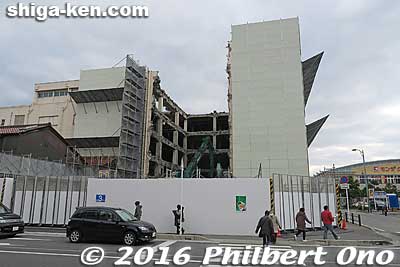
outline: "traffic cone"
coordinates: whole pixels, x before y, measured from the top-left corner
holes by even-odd
[[[342,222],[342,230],[347,230],[346,226],[346,222],[345,218]]]
[[[277,237],[281,237],[281,232],[279,228],[278,227]]]

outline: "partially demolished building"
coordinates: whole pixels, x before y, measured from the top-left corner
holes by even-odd
[[[196,166],[196,177],[244,177],[269,176],[273,173],[284,173],[308,175],[308,149],[327,117],[305,126],[305,109],[323,52],[303,62],[301,60],[299,23],[297,18],[292,19],[232,26],[232,39],[228,45],[228,102],[229,112],[213,112],[202,114],[187,114],[163,89],[159,73],[139,64],[132,56],[127,55],[124,66],[102,69],[82,70],[79,80],[52,83],[36,84],[33,105],[0,108],[1,127],[20,124],[50,123],[66,140],[70,146],[66,153],[66,164],[96,166],[100,177],[146,178],[153,177],[170,177],[178,175],[182,164],[185,169],[192,160]],[[39,111],[37,101],[41,103]]]

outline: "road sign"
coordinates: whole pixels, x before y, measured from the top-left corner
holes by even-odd
[[[348,184],[349,180],[347,176],[344,176],[340,178],[340,183],[343,184]]]
[[[96,202],[105,202],[106,198],[106,195],[104,194],[96,194]]]
[[[344,183],[340,184],[341,189],[344,189],[342,190],[347,189],[345,190],[349,189],[349,184],[347,183]]]

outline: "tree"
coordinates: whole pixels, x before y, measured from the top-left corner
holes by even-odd
[[[352,176],[350,176],[349,179],[349,197],[350,199],[362,197],[364,195],[366,195],[367,194],[363,194],[362,190],[360,190],[360,185],[359,181]]]
[[[397,187],[393,184],[389,183],[388,182],[383,190],[384,191],[389,194],[398,194],[398,192]]]

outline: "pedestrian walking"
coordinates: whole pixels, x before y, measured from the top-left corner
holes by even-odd
[[[272,239],[272,243],[275,244],[277,240],[278,232],[281,227],[280,223],[276,215],[271,212],[269,216],[273,224],[273,230]]]
[[[305,241],[306,239],[306,222],[310,224],[311,224],[311,222],[308,218],[305,212],[305,210],[304,208],[300,208],[299,212],[296,215],[297,232],[294,236],[294,239],[297,240],[297,237],[302,233],[303,235],[303,239],[301,240]]]
[[[178,204],[177,207],[177,209],[172,211],[174,215],[174,224],[177,230],[176,231],[177,234],[184,234],[184,230],[183,226],[181,229],[181,222],[184,222],[184,207],[180,207],[182,206]]]
[[[323,239],[327,239],[327,234],[329,230],[337,241],[339,238],[335,232],[334,232],[332,224],[334,221],[334,219],[331,212],[330,213],[329,208],[328,206],[324,206],[324,210],[321,214],[321,218],[324,225],[324,230]]]
[[[260,235],[258,236],[263,238],[263,246],[268,246],[271,242],[273,232],[274,228],[273,227],[273,223],[269,216],[270,213],[267,209],[264,216],[260,218],[255,231],[256,234],[258,234]]]
[[[138,220],[140,221],[142,216],[142,204],[141,206],[140,201],[136,201],[135,204],[135,208],[134,217]]]

